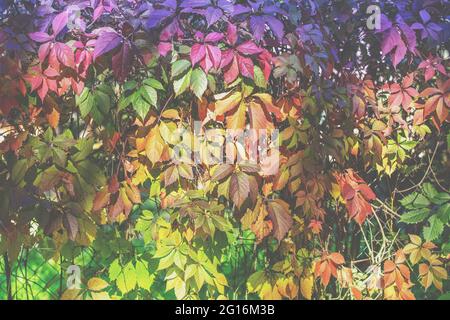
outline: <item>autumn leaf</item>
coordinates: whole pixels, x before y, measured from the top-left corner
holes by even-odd
[[[247,175],[241,172],[237,172],[231,176],[230,185],[230,197],[239,210],[243,203],[247,198],[249,194],[250,190],[249,180]]]
[[[280,199],[276,199],[268,202],[267,205],[267,209],[271,220],[273,224],[274,235],[277,240],[280,241],[284,238],[289,230],[292,226],[293,222],[290,211],[289,206],[286,202]]]

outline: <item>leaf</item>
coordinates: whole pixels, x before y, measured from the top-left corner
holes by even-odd
[[[222,180],[227,177],[233,172],[234,172],[235,167],[233,165],[227,164],[223,164],[216,166],[211,177],[212,182],[213,181],[218,181]]]
[[[114,32],[103,32],[96,41],[95,43],[95,47],[93,55],[93,59],[95,60],[100,56],[107,53],[112,50],[118,47],[122,40],[122,37],[118,34]]]
[[[25,175],[28,169],[28,160],[26,159],[19,159],[14,165],[12,169],[11,176],[13,182],[17,185],[21,182]]]
[[[273,223],[274,233],[275,238],[280,241],[284,238],[289,230],[292,226],[293,220],[290,213],[289,206],[287,203],[280,199],[276,199],[268,202],[268,208],[269,216]]]
[[[197,44],[194,44],[191,49],[190,56],[192,65],[194,66],[200,61],[204,59],[206,55],[206,46],[202,44]]]
[[[202,97],[207,88],[208,83],[206,74],[200,68],[196,68],[192,73],[191,75],[190,86],[191,89],[197,97],[198,99],[202,99]]]
[[[185,59],[181,60],[178,60],[173,63],[171,67],[171,77],[174,78],[184,73],[191,65],[191,63],[187,60],[183,60]]]
[[[89,89],[85,88],[82,92],[81,95],[76,97],[76,103],[79,107],[80,109],[81,115],[83,118],[87,116],[89,114],[93,107],[94,103],[94,98]]]
[[[428,207],[430,205],[430,201],[424,196],[421,194],[415,193],[413,193],[409,195],[400,200],[400,203],[405,207],[409,209],[416,209]]]
[[[428,217],[430,210],[426,208],[421,208],[423,209],[418,209],[401,215],[400,221],[409,224],[413,224],[418,223],[423,221]]]
[[[53,36],[56,37],[68,23],[68,11],[64,11],[58,14],[54,17],[52,22]]]
[[[137,285],[141,288],[149,291],[151,286],[153,282],[153,276],[150,276],[147,265],[143,261],[137,260],[136,263],[136,273]]]
[[[231,176],[230,187],[230,196],[235,205],[240,209],[243,203],[247,198],[249,194],[250,190],[249,180],[247,175],[241,172],[237,172],[239,173],[234,174]]]
[[[154,106],[158,105],[157,104],[157,101],[158,95],[156,90],[152,87],[148,85],[144,85],[140,90],[141,95],[143,99],[144,99],[149,103]]]
[[[311,275],[304,277],[303,276],[300,280],[300,290],[302,295],[305,299],[310,300],[312,299],[312,292],[314,281],[314,277],[311,273]]]
[[[136,96],[134,100],[133,101],[133,108],[141,119],[144,121],[149,111],[151,106],[150,103],[145,100],[139,93],[140,92],[136,92]]]
[[[392,27],[385,33],[383,39],[382,43],[381,48],[383,55],[386,55],[392,51],[391,56],[394,67],[398,65],[405,56],[407,51],[407,47],[403,41],[399,32],[396,27]]]
[[[146,154],[149,160],[154,164],[159,161],[160,161],[164,148],[164,142],[160,134],[159,128],[158,127],[154,127],[150,132],[148,136],[147,135],[147,140],[145,148]]]
[[[79,229],[78,221],[76,217],[69,213],[65,213],[63,217],[63,224],[65,229],[67,230],[68,236],[72,241],[74,241],[78,233],[78,227]]]
[[[97,277],[94,277],[88,280],[87,287],[90,289],[88,290],[96,291],[100,291],[104,289],[109,285],[106,281],[102,279]]]
[[[261,69],[261,68],[255,65],[254,68],[254,80],[256,85],[261,88],[266,89],[267,87],[267,82]]]
[[[136,271],[132,263],[133,262],[129,262],[120,272],[116,280],[116,282],[117,286],[122,293],[125,294],[129,292],[134,289],[135,289],[137,282]]]
[[[48,121],[50,126],[55,129],[56,128],[58,127],[60,118],[60,114],[56,108],[52,108],[52,111],[46,115]]]
[[[120,50],[112,57],[112,63],[113,73],[116,79],[121,82],[125,81],[125,80],[129,73],[131,69],[132,60],[131,49],[131,45],[127,42],[122,45]]]
[[[184,92],[189,87],[191,80],[192,69],[190,69],[187,73],[180,78],[180,79],[173,81],[174,93],[175,91],[176,96],[178,96]]]
[[[440,237],[440,236],[443,232],[444,229],[444,225],[437,215],[434,215],[429,218],[428,223],[429,221],[429,226],[424,227],[423,230],[423,235],[426,241],[432,241]]]
[[[224,99],[218,100],[215,104],[215,111],[216,115],[222,115],[232,110],[240,103],[242,99],[242,95],[241,92],[234,92],[226,98]]]

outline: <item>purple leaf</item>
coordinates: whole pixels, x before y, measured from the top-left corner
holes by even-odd
[[[34,33],[30,33],[29,36],[32,40],[39,43],[43,43],[51,41],[53,38],[53,37],[44,32],[32,32]]]
[[[208,5],[211,5],[210,0],[185,0],[181,3],[180,7],[185,8],[197,8],[204,7]]]
[[[237,4],[239,5],[235,5],[232,12],[232,16],[235,16],[247,13],[251,11],[251,9],[249,7],[241,5]]]
[[[428,12],[424,9],[420,11],[420,15],[423,22],[424,23],[426,24],[431,18]]]
[[[399,32],[394,28],[392,28],[384,35],[382,43],[381,48],[383,55],[387,55],[389,53],[402,41]]]
[[[204,10],[203,14],[206,20],[208,27],[209,27],[219,20],[223,15],[223,13],[220,9],[212,7],[209,7],[205,10]]]
[[[284,34],[284,28],[283,23],[279,20],[275,18],[270,16],[266,16],[266,21],[274,35],[276,36],[278,40],[281,40],[283,38]]]
[[[67,24],[68,22],[68,12],[66,11],[64,11],[55,16],[52,23],[53,35],[55,38]]]
[[[156,10],[150,13],[146,25],[149,28],[153,28],[159,26],[162,22],[165,19],[172,15],[173,13],[172,11],[168,10],[160,9],[162,10]]]
[[[250,26],[254,36],[257,41],[259,41],[263,38],[265,30],[265,23],[264,18],[263,18],[259,16],[252,16],[250,19]]]
[[[114,32],[105,32],[100,35],[96,42],[93,56],[94,60],[99,56],[100,56],[116,48],[122,41],[122,37],[118,34]]]

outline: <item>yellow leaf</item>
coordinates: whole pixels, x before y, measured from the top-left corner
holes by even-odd
[[[235,92],[226,98],[221,100],[217,101],[215,105],[215,114],[218,115],[222,115],[229,111],[230,111],[236,107],[241,101],[242,100],[242,96],[241,92]]]
[[[310,300],[312,299],[312,291],[314,282],[314,278],[312,274],[311,275],[304,277],[300,279],[300,290],[304,298]]]
[[[227,123],[227,128],[230,129],[242,129],[245,127],[246,113],[246,104],[243,102],[241,102],[237,110],[232,115],[228,116],[226,121]]]
[[[154,164],[160,160],[163,153],[164,147],[164,142],[160,134],[158,127],[154,127],[150,132],[148,136],[147,137],[146,146],[145,148],[146,154],[149,160]]]
[[[100,291],[104,289],[108,286],[108,283],[104,280],[100,278],[96,277],[90,278],[87,284],[89,290],[96,291]]]

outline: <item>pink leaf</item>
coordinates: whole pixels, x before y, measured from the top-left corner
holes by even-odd
[[[41,63],[44,62],[50,51],[50,48],[51,44],[52,43],[48,42],[41,45],[38,51],[38,57]]]
[[[172,43],[168,42],[160,42],[158,45],[158,51],[161,56],[166,56],[173,48]]]
[[[253,78],[254,74],[254,66],[253,62],[250,58],[241,56],[239,54],[238,58],[238,62],[240,71],[243,76],[254,79]]]
[[[248,55],[258,54],[262,52],[263,50],[257,46],[254,42],[250,41],[246,41],[248,42],[243,43],[236,48],[239,52],[243,54]]]
[[[237,27],[234,25],[230,23],[229,22],[227,29],[227,35],[226,35],[228,43],[231,45],[233,45],[236,43],[238,35],[237,32]]]
[[[212,32],[207,35],[204,41],[207,42],[211,43],[215,43],[223,39],[223,34],[215,32]]]
[[[193,66],[203,59],[205,58],[206,52],[205,46],[201,44],[194,44],[191,49],[190,55],[191,59],[191,62]]]

